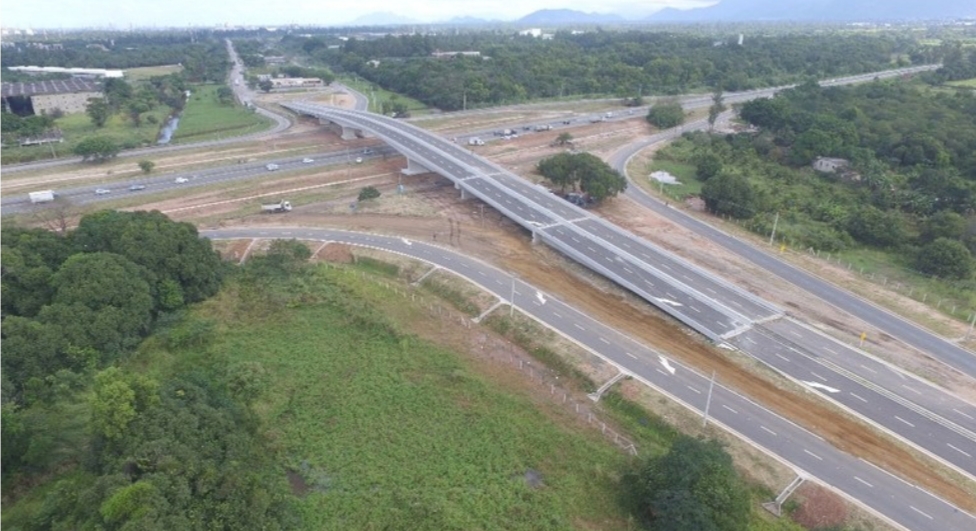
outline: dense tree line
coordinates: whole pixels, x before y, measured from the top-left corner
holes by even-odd
[[[611,94],[631,97],[641,94],[675,94],[705,87],[719,87],[732,91],[796,82],[806,77],[832,77],[891,68],[893,56],[910,53],[916,46],[912,39],[893,36],[869,36],[848,34],[749,36],[741,47],[734,38],[719,38],[684,33],[595,31],[576,35],[561,31],[551,40],[491,33],[391,36],[373,40],[349,39],[337,49],[329,49],[329,39],[287,37],[281,46],[329,64],[335,71],[355,73],[387,89],[411,96],[435,107],[447,110],[460,109],[466,100],[468,106],[488,105],[567,95]],[[480,51],[481,57],[432,58],[432,51]]]
[[[45,42],[43,47],[21,42],[5,48],[0,63],[4,67],[23,65],[121,69],[150,66],[183,64],[185,77],[191,82],[222,82],[230,65],[223,40],[205,35],[179,34],[117,34],[101,39],[66,39],[55,42]]]
[[[922,85],[893,82],[876,82],[860,86],[823,88],[809,82],[770,98],[743,104],[740,117],[761,129],[760,134],[743,134],[721,138],[702,134],[690,135],[666,154],[695,165],[706,206],[715,213],[748,220],[755,229],[768,234],[774,213],[781,213],[781,235],[797,244],[830,251],[846,248],[855,242],[896,252],[900,256],[915,257],[908,265],[928,274],[948,278],[969,279],[974,268],[970,254],[976,250],[976,133],[976,96],[970,91],[934,91]],[[845,158],[851,165],[834,173],[819,174],[810,167],[810,162],[820,156]]]
[[[627,183],[625,178],[599,158],[589,153],[562,153],[544,159],[538,163],[538,170],[549,182],[558,187],[563,193],[568,189],[580,192],[588,199],[594,203],[615,196],[626,189]]]
[[[288,488],[258,432],[258,421],[248,406],[262,384],[263,368],[245,363],[230,365],[220,359],[181,361],[168,374],[150,375],[118,366],[152,330],[166,348],[199,348],[209,340],[213,324],[180,310],[217,292],[227,268],[192,225],[173,222],[158,212],[104,212],[83,217],[77,229],[63,234],[4,225],[3,229],[2,322],[3,346],[2,470],[6,503],[39,477],[48,477],[44,494],[24,511],[15,511],[5,523],[16,529],[195,530],[228,529],[278,530],[291,528],[298,518],[288,499]],[[284,267],[289,260],[255,259],[257,282],[268,284],[267,272]]]

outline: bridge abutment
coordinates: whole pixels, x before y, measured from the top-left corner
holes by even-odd
[[[402,169],[401,172],[404,175],[410,176],[423,174],[428,173],[435,173],[430,169],[426,167],[420,163],[408,157],[407,158],[407,167]]]

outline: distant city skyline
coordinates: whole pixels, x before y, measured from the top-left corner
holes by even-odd
[[[223,25],[272,26],[295,24],[306,25],[343,25],[362,16],[380,12],[387,12],[424,22],[445,21],[454,17],[473,17],[491,20],[514,20],[541,9],[572,9],[585,12],[612,13],[635,18],[645,17],[665,7],[690,8],[715,4],[719,0],[528,0],[517,2],[498,0],[484,0],[477,2],[459,2],[455,0],[404,0],[392,3],[387,0],[358,0],[342,4],[312,0],[294,0],[285,4],[263,0],[241,0],[231,3],[219,3],[182,0],[56,0],[34,0],[30,2],[4,2],[0,14],[0,25],[5,28],[34,29],[102,28],[219,26]]]

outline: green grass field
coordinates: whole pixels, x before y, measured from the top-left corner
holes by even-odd
[[[972,78],[970,79],[954,81],[947,83],[947,85],[955,87],[976,88],[976,78]]]
[[[173,138],[173,142],[191,142],[236,136],[257,132],[270,126],[271,121],[240,106],[220,103],[217,98],[217,89],[222,85],[199,85],[192,88],[192,94],[184,109],[179,126]]]
[[[155,142],[160,127],[168,115],[169,107],[159,106],[144,114],[140,127],[135,127],[129,118],[121,114],[113,115],[102,128],[95,127],[88,115],[84,113],[70,114],[56,120],[56,125],[63,131],[64,143],[21,147],[17,146],[5,147],[0,155],[4,164],[68,156],[76,145],[85,138],[92,136],[109,136],[126,149],[149,145]],[[155,117],[156,124],[151,123],[149,116]]]
[[[508,392],[481,376],[466,358],[409,335],[390,333],[390,324],[377,314],[328,305],[314,305],[278,311],[271,322],[257,323],[228,318],[218,325],[224,331],[207,355],[233,362],[260,362],[269,372],[267,391],[255,407],[284,465],[300,474],[310,490],[300,502],[305,529],[566,529],[576,527],[628,530],[626,515],[619,502],[618,476],[630,458],[595,432],[552,421],[526,397]],[[387,296],[369,277],[322,268],[313,282],[321,287],[336,283],[369,300]],[[233,300],[226,295],[200,307],[200,314],[219,315]],[[545,488],[530,487],[523,478],[530,469],[541,472]]]
[[[338,81],[366,95],[369,100],[369,110],[373,112],[381,112],[381,102],[385,100],[389,100],[394,96],[406,105],[408,110],[413,114],[424,114],[428,109],[427,105],[420,101],[405,95],[392,92],[376,86],[376,90],[373,90],[373,84],[361,78],[354,78],[346,76],[339,76]]]
[[[695,169],[694,165],[667,160],[654,160],[642,178],[648,179],[649,185],[659,191],[663,190],[664,193],[675,199],[682,199],[700,194],[702,183],[695,178]],[[656,171],[665,171],[676,177],[680,184],[665,184],[661,187],[656,180],[647,178],[646,176]]]

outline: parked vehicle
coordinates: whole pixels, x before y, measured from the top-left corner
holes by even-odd
[[[535,127],[535,131],[540,132],[544,131],[548,131],[552,129],[551,125],[546,124],[544,125],[538,125]]]
[[[302,163],[309,164],[314,162],[314,159],[310,158],[304,158],[302,161]]]
[[[355,160],[356,163],[358,164],[363,162],[363,158],[361,157],[357,157]]]
[[[97,188],[94,193],[97,195],[102,195],[111,194],[111,189]]]
[[[188,179],[184,177],[177,177],[174,182],[178,184],[183,184],[189,182],[189,179]]]
[[[279,169],[279,165],[278,165],[274,163],[270,163],[266,165],[266,169],[269,171],[275,171]]]
[[[50,202],[54,200],[56,196],[55,192],[52,190],[43,190],[45,191],[30,192],[29,195],[30,201],[35,204],[40,203]]]
[[[478,137],[472,137],[468,139],[468,145],[475,146],[481,146],[485,145],[484,141],[482,140]]]
[[[133,184],[127,189],[130,191],[138,191],[146,189],[146,185],[140,184]]]
[[[263,212],[268,213],[281,213],[288,212],[292,210],[292,204],[288,201],[283,200],[278,203],[270,204],[262,204],[261,207]]]

